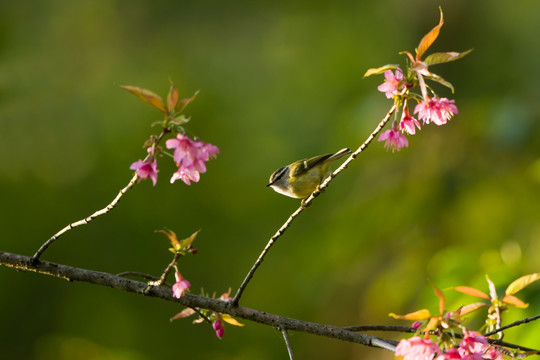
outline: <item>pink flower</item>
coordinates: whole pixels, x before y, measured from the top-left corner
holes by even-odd
[[[212,326],[215,332],[217,337],[220,339],[224,336],[225,330],[220,316],[218,316],[216,320],[213,322]]]
[[[176,180],[181,179],[185,184],[190,185],[191,181],[198,182],[200,179],[200,175],[198,171],[197,171],[192,167],[187,168],[185,167],[180,167],[177,172],[174,173],[170,180],[171,184],[175,182]]]
[[[456,348],[450,348],[443,354],[437,357],[436,360],[457,360],[462,359],[461,355]]]
[[[503,354],[495,348],[489,345],[488,341],[484,336],[477,333],[473,331],[464,330],[464,336],[459,346],[458,352],[461,354],[463,359],[469,359],[474,360],[478,359],[482,359],[503,360]]]
[[[426,100],[417,104],[414,111],[414,114],[418,114],[419,119],[423,120],[424,124],[429,124],[430,121],[432,121],[439,126],[445,124],[454,114],[458,113],[458,110],[454,103],[454,100],[450,100],[446,98],[440,98],[436,97],[430,98],[428,96],[427,100]]]
[[[172,287],[173,293],[173,297],[177,298],[181,298],[181,297],[187,289],[188,290],[191,285],[190,284],[187,280],[183,278],[181,274],[177,271],[175,273],[176,282]]]
[[[401,68],[396,68],[394,76],[391,70],[388,70],[384,73],[385,79],[384,83],[378,86],[378,90],[385,93],[386,97],[390,99],[391,98],[399,93],[399,89],[401,89],[406,85],[403,83],[399,83],[404,79],[403,74]]]
[[[395,353],[396,357],[400,357],[404,360],[430,360],[434,359],[435,355],[442,352],[437,344],[432,343],[431,339],[423,339],[417,336],[415,336],[407,340],[403,338],[397,345]]]
[[[421,127],[420,124],[415,118],[410,116],[407,107],[404,107],[402,118],[399,124],[401,131],[403,131],[411,135],[414,135],[416,130],[415,127],[417,127],[420,131]]]
[[[179,179],[188,185],[190,185],[191,181],[198,182],[200,178],[200,173],[206,173],[206,167],[205,162],[214,157],[219,153],[219,149],[215,146],[201,141],[194,141],[187,136],[179,133],[175,139],[170,139],[166,141],[166,147],[170,149],[175,149],[173,155],[175,162],[178,167],[178,171],[174,173],[170,181],[172,183]]]
[[[408,141],[404,135],[397,130],[397,123],[394,122],[392,129],[387,130],[380,135],[378,141],[385,141],[385,148],[390,149],[394,152],[395,150],[399,151],[403,147],[408,147]]]
[[[146,162],[139,159],[139,160],[131,164],[130,169],[135,170],[140,179],[151,178],[154,186],[156,185],[157,179],[157,174],[159,171],[157,168],[157,162],[154,158],[152,161],[148,160]]]

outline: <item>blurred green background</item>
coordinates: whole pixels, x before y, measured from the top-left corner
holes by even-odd
[[[294,318],[342,326],[362,324],[404,324],[388,318],[388,312],[405,313],[424,307],[437,311],[437,301],[427,279],[444,288],[463,284],[487,290],[485,273],[503,290],[515,277],[540,270],[540,85],[539,3],[535,1],[337,1],[86,1],[2,1],[0,11],[0,138],[1,250],[30,255],[57,230],[107,205],[132,176],[128,165],[145,155],[142,143],[158,129],[149,127],[161,114],[118,87],[122,84],[142,86],[164,95],[172,78],[184,98],[200,90],[198,98],[187,109],[189,131],[222,150],[197,185],[168,184],[175,165],[163,158],[156,188],[145,180],[128,193],[113,212],[65,235],[44,254],[45,260],[114,273],[130,270],[159,274],[170,260],[166,238],[153,230],[168,227],[184,237],[201,228],[196,244],[200,254],[181,259],[180,268],[195,293],[236,289],[263,246],[300,202],[278,195],[264,186],[274,169],[303,157],[360,145],[392,104],[376,89],[384,77],[361,78],[366,69],[389,63],[405,63],[398,51],[413,50],[422,36],[438,22],[438,5],[443,7],[446,23],[431,51],[475,51],[461,61],[432,68],[456,86],[455,94],[435,85],[440,95],[455,99],[460,113],[443,127],[428,126],[409,140],[409,148],[397,153],[386,152],[381,143],[373,143],[293,225],[272,250],[245,293],[242,305]],[[226,327],[226,337],[220,342],[208,326],[167,320],[182,308],[173,304],[99,287],[0,268],[0,347],[4,359],[281,359],[287,356],[279,331],[250,322],[243,328]],[[291,339],[297,358],[391,359],[392,353],[293,332]],[[506,314],[506,323],[540,313],[540,286],[534,285],[519,294],[531,307]],[[539,348],[540,322],[508,331],[505,340]],[[450,310],[476,299],[446,291]]]

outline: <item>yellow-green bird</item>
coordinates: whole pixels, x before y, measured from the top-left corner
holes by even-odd
[[[277,169],[270,177],[269,182],[266,186],[271,187],[277,192],[284,195],[295,198],[306,198],[315,190],[330,173],[330,165],[336,160],[351,153],[350,148],[344,148],[335,153],[321,155],[310,158],[297,161],[289,165]]]

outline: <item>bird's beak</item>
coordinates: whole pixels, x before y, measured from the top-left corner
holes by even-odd
[[[272,183],[270,183],[265,186],[268,187],[272,185]]]

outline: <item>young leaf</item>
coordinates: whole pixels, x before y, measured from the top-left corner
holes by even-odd
[[[197,90],[192,97],[188,98],[181,99],[177,104],[176,107],[176,111],[178,112],[182,112],[186,106],[190,103],[195,99],[199,92],[198,90]]]
[[[179,250],[181,249],[181,245],[177,238],[177,236],[174,231],[165,229],[166,230],[156,230],[156,232],[159,232],[165,234],[168,238],[172,245],[174,250]],[[170,249],[168,249],[171,250],[173,253],[176,252]]]
[[[176,87],[171,82],[170,89],[167,98],[167,110],[170,114],[175,108],[178,100],[178,91]]]
[[[479,302],[481,303],[475,303],[467,305],[466,305],[461,308],[460,315],[463,316],[467,315],[483,307],[485,307],[489,305],[489,304]]]
[[[398,65],[390,64],[386,65],[385,65],[378,68],[371,68],[367,70],[363,77],[367,77],[372,75],[381,74],[389,70],[394,70],[399,67]]]
[[[481,291],[471,287],[463,286],[459,286],[452,288],[455,290],[462,293],[480,298],[487,299],[485,300],[490,300],[490,297],[486,294]]]
[[[439,314],[441,314],[441,316],[444,312],[445,304],[445,299],[444,295],[440,289],[438,289],[433,283],[431,284],[433,287],[436,295],[439,299]]]
[[[430,74],[426,75],[427,78],[433,81],[435,81],[451,89],[452,93],[454,93],[454,88],[452,84],[444,79],[438,75],[430,72],[427,72]]]
[[[201,230],[198,230],[195,232],[187,238],[184,239],[180,241],[181,248],[185,248],[189,246],[194,240],[200,231]]]
[[[435,53],[428,55],[424,61],[427,65],[434,65],[438,64],[445,63],[457,60],[465,56],[470,53],[473,49],[470,49],[462,53],[456,52]]]
[[[416,60],[421,62],[421,57],[430,46],[431,46],[438,36],[441,28],[444,22],[442,9],[440,7],[440,20],[439,24],[426,34],[421,40],[418,46],[416,53]]]
[[[523,301],[512,295],[508,294],[503,297],[502,302],[509,305],[512,305],[519,308],[527,308],[528,306],[528,304],[523,302]]]
[[[540,279],[540,273],[534,273],[532,274],[526,275],[519,278],[511,283],[507,288],[505,292],[506,295],[511,295],[516,293],[525,287],[536,281]]]
[[[221,314],[222,320],[232,325],[236,326],[240,326],[241,327],[245,325],[239,322],[234,318],[231,316],[227,314]]]
[[[490,292],[491,301],[493,302],[493,301],[498,299],[495,285],[494,284],[489,278],[487,274],[486,275],[486,280],[487,280]]]
[[[162,112],[166,112],[165,105],[164,107],[163,101],[160,96],[149,90],[134,86],[121,86],[121,87],[134,95],[138,97],[147,103],[153,106]]]
[[[415,312],[406,314],[404,315],[399,315],[392,313],[389,314],[389,316],[398,319],[415,321],[420,320],[425,320],[431,317],[430,311],[426,309],[422,309]]]
[[[178,313],[170,319],[171,322],[175,320],[188,317],[196,313],[196,311],[190,308],[185,308],[185,309]]]

